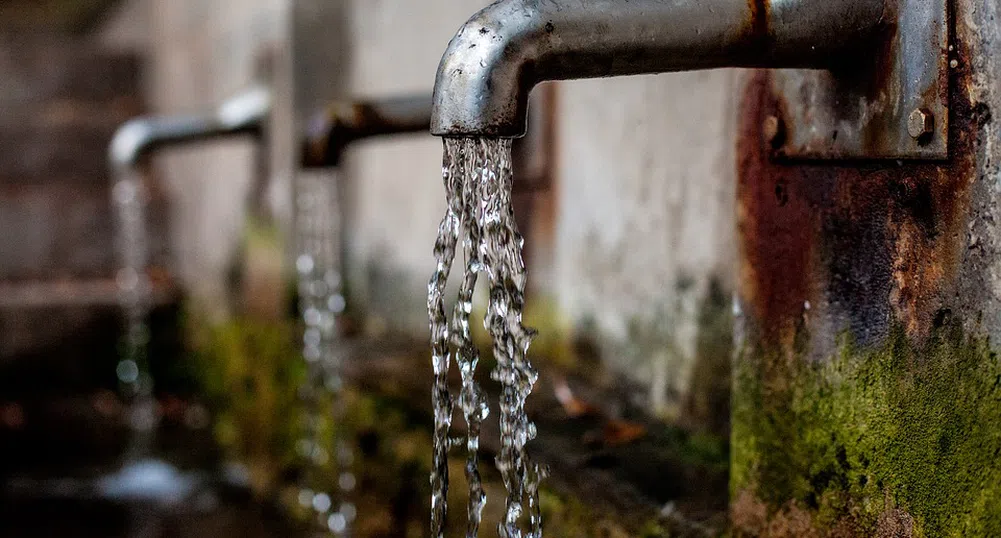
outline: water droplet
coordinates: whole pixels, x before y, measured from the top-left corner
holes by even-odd
[[[322,513],[328,511],[332,504],[330,497],[325,493],[319,493],[314,496],[312,500],[312,505],[313,509],[317,511]]]
[[[342,473],[339,477],[338,483],[340,488],[345,491],[350,491],[354,489],[356,485],[356,480],[354,475],[349,472],[345,472],[347,473]]]
[[[311,456],[311,460],[318,466],[323,466],[327,464],[329,460],[329,456],[326,450],[323,450],[320,446],[315,446],[312,452]]]
[[[314,261],[312,257],[306,254],[299,256],[296,262],[296,267],[300,274],[307,274],[312,272],[314,268]]]
[[[115,203],[121,205],[126,205],[134,203],[138,200],[140,189],[140,183],[132,178],[118,181],[113,187],[112,196]]]
[[[335,513],[330,515],[327,521],[328,528],[335,533],[341,533],[345,532],[347,525],[347,520],[343,514]]]
[[[138,288],[139,280],[139,275],[135,268],[131,267],[126,267],[119,270],[116,277],[116,282],[119,289],[124,292],[130,292],[134,291]]]
[[[328,307],[330,311],[334,313],[339,314],[343,313],[346,307],[346,303],[345,299],[342,295],[338,294],[330,297],[328,301]]]
[[[130,359],[119,361],[116,371],[117,377],[122,383],[131,384],[136,382],[139,377],[139,369],[137,363]]]
[[[296,263],[300,311],[304,328],[302,335],[302,353],[307,365],[307,381],[297,390],[306,410],[304,438],[297,443],[297,451],[302,458],[304,485],[315,490],[315,480],[326,481],[332,472],[340,484],[345,482],[345,473],[354,480],[339,454],[342,444],[347,446],[338,427],[345,408],[340,400],[343,390],[340,371],[340,358],[337,352],[336,304],[330,298],[339,295],[341,278],[336,266],[337,237],[334,187],[337,183],[329,178],[305,174],[296,178],[296,243],[300,248]],[[317,525],[325,530],[331,530],[340,535],[348,531],[348,520],[341,514],[327,515],[336,501],[330,493],[318,493],[310,497],[311,506],[317,514]],[[337,454],[338,466],[333,469],[329,468],[333,453]],[[343,506],[347,499],[342,497],[336,499]],[[330,446],[332,430],[337,436]],[[346,490],[339,486],[342,496]]]
[[[355,520],[357,515],[357,511],[355,505],[351,503],[342,503],[338,511],[343,514],[347,521],[350,522]]]
[[[304,333],[303,340],[306,345],[311,347],[315,347],[319,346],[322,340],[322,334],[320,330],[316,328],[308,328]]]

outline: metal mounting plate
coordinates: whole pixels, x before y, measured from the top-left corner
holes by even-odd
[[[845,59],[845,67],[830,71],[779,70],[774,79],[774,89],[784,107],[782,120],[783,136],[776,141],[776,157],[819,160],[842,159],[944,160],[948,158],[949,30],[946,0],[897,0],[895,9],[888,6],[886,35],[874,41],[872,46]]]

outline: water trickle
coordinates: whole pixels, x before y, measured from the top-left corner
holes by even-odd
[[[121,263],[116,278],[120,303],[126,322],[123,352],[116,369],[117,376],[122,394],[128,404],[129,420],[131,435],[126,461],[130,462],[146,455],[152,447],[157,420],[157,413],[147,361],[147,345],[149,338],[146,320],[152,304],[152,287],[147,272],[149,257],[148,236],[146,226],[147,192],[140,173],[134,168],[119,171],[112,189],[112,200],[117,219],[116,241]]]
[[[522,252],[524,242],[514,221],[512,199],[511,140],[462,138],[444,140],[443,176],[448,204],[435,247],[436,270],[430,282],[428,304],[432,337],[432,357],[435,374],[433,401],[435,408],[434,458],[432,476],[432,532],[439,537],[444,536],[448,484],[447,463],[452,402],[446,379],[451,360],[454,356],[463,380],[458,400],[467,424],[466,451],[466,474],[469,485],[467,537],[476,537],[486,497],[479,477],[478,456],[480,427],[488,412],[488,403],[474,376],[479,357],[470,336],[469,319],[472,311],[473,291],[479,274],[486,274],[490,291],[484,324],[491,336],[497,366],[490,376],[502,385],[499,412],[501,449],[495,461],[507,489],[504,520],[497,525],[500,536],[507,538],[542,537],[542,524],[537,490],[545,472],[529,458],[525,445],[536,436],[535,427],[528,419],[523,406],[539,376],[526,356],[534,333],[522,324],[526,275]],[[461,234],[466,265],[450,325],[445,313],[445,287]],[[522,518],[527,500],[530,530],[523,530]]]
[[[121,493],[120,487],[134,494],[154,495],[163,488],[183,487],[176,475],[164,474],[165,480],[157,481],[158,487],[150,488],[150,483],[139,484],[137,480],[148,475],[149,468],[161,470],[169,467],[149,458],[155,446],[159,416],[158,405],[153,392],[153,381],[148,368],[147,356],[149,337],[147,318],[153,303],[153,288],[147,272],[149,260],[149,242],[147,228],[147,191],[140,172],[132,167],[117,170],[111,196],[116,218],[116,242],[120,263],[116,278],[119,304],[125,317],[125,332],[121,354],[116,369],[120,392],[126,406],[129,436],[119,472],[106,477],[99,487],[112,494]],[[138,536],[146,533],[157,523],[149,510],[137,509],[129,512],[129,534]]]
[[[300,504],[314,513],[316,526],[321,532],[334,536],[349,536],[356,509],[348,500],[356,482],[352,469],[354,453],[344,431],[344,402],[341,396],[342,382],[342,358],[337,345],[338,337],[337,320],[345,307],[337,249],[339,224],[337,211],[336,182],[329,172],[319,173],[302,172],[296,179],[296,232],[298,291],[303,327],[303,356],[307,364],[307,381],[298,391],[306,409],[304,433],[297,446],[304,470],[299,495]]]

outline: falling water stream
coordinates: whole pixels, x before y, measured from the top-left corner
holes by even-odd
[[[116,241],[121,264],[116,276],[120,304],[124,313],[126,326],[122,353],[116,369],[121,394],[125,402],[129,429],[128,445],[119,471],[100,480],[98,487],[106,494],[141,498],[175,494],[187,484],[178,480],[173,468],[150,458],[155,446],[159,415],[158,405],[153,392],[153,381],[149,371],[148,356],[149,328],[146,320],[153,304],[153,288],[147,272],[149,260],[149,241],[147,229],[147,190],[140,170],[131,167],[116,171],[116,180],[112,188],[112,202],[117,216]],[[129,515],[129,535],[138,538],[155,536],[159,531],[159,518],[146,504],[140,504],[131,509]]]
[[[116,279],[119,293],[119,300],[125,316],[126,330],[122,355],[116,369],[121,391],[127,403],[131,436],[125,459],[127,465],[149,454],[153,445],[157,420],[157,408],[152,389],[152,382],[147,363],[147,347],[149,332],[146,320],[152,304],[152,286],[146,271],[149,259],[149,252],[146,219],[147,192],[140,173],[134,169],[130,168],[119,172],[112,191],[112,197],[117,217],[117,242],[121,263]]]
[[[355,506],[347,500],[356,480],[351,470],[354,454],[343,433],[337,430],[343,423],[343,402],[341,398],[341,358],[338,354],[336,320],[345,308],[336,248],[337,215],[334,182],[327,173],[322,175],[303,175],[297,179],[296,222],[298,288],[303,325],[303,356],[307,363],[307,379],[299,394],[306,410],[304,434],[296,445],[304,470],[298,496],[298,503],[315,514],[316,527],[322,534],[347,537],[356,514]],[[117,274],[120,303],[126,318],[126,332],[123,352],[116,371],[129,412],[130,438],[122,468],[128,469],[152,454],[158,417],[147,361],[148,328],[146,320],[152,305],[152,288],[147,272],[149,257],[147,222],[147,192],[140,173],[130,168],[119,172],[111,194],[117,217],[117,244],[122,264]],[[147,535],[150,518],[145,514],[136,514],[133,535]]]
[[[489,298],[484,323],[493,340],[493,352],[497,366],[490,376],[502,385],[499,408],[500,450],[495,462],[506,488],[505,515],[497,530],[503,538],[542,537],[542,524],[537,490],[545,472],[527,455],[526,444],[536,436],[535,426],[528,418],[523,406],[539,376],[526,356],[534,333],[522,324],[526,276],[522,252],[523,240],[515,223],[512,202],[511,140],[505,139],[458,138],[444,140],[443,177],[448,205],[441,223],[434,251],[437,265],[428,287],[428,303],[432,340],[432,358],[435,376],[433,395],[435,418],[431,511],[432,535],[443,538],[447,513],[448,473],[448,452],[453,443],[449,436],[454,401],[448,387],[448,371],[453,357],[459,368],[463,382],[458,401],[467,425],[466,448],[466,475],[469,486],[467,538],[477,537],[486,498],[480,479],[478,455],[480,427],[489,410],[487,399],[474,378],[479,356],[470,336],[469,321],[472,310],[473,292],[479,274],[486,275],[489,285]],[[451,322],[447,316],[445,292],[460,237],[466,264]],[[527,504],[529,530],[524,530],[523,519]]]
[[[300,396],[307,409],[304,435],[296,445],[305,470],[300,485],[298,500],[304,509],[314,511],[317,526],[322,532],[338,536],[348,536],[357,510],[348,499],[356,481],[352,468],[354,452],[344,431],[341,364],[342,358],[337,345],[337,318],[345,309],[339,266],[337,231],[339,226],[337,210],[336,183],[329,172],[317,173],[302,172],[296,179],[296,227],[298,290],[303,326],[303,356],[307,364],[307,383],[300,388]]]

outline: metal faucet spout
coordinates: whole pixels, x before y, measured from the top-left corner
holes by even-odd
[[[307,128],[302,148],[302,166],[309,168],[337,166],[346,147],[358,141],[369,138],[411,133],[426,132],[431,121],[432,97],[428,95],[408,96],[366,101],[350,101],[333,103],[314,116]]]
[[[271,110],[271,91],[265,86],[254,86],[249,89],[227,100],[210,113],[201,115],[155,116],[136,118],[125,123],[116,131],[109,148],[109,162],[113,170],[127,169],[136,166],[141,158],[160,147],[227,137],[243,134],[261,134]]]
[[[888,0],[499,0],[473,16],[452,40],[440,63],[435,86],[431,133],[440,136],[521,137],[526,129],[528,95],[534,86],[543,81],[620,76],[725,67],[830,68],[840,53],[863,44],[880,28]]]

